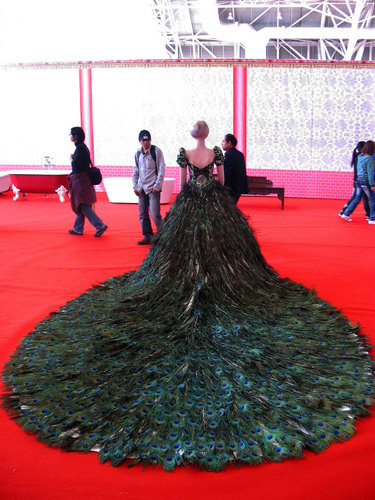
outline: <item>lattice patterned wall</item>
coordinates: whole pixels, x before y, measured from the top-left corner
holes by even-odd
[[[293,65],[280,67],[271,64],[260,67],[248,67],[247,74],[247,164],[249,174],[258,174],[259,170],[276,184],[286,186],[286,196],[326,198],[346,198],[351,192],[352,173],[349,164],[352,150],[357,141],[371,138],[375,127],[374,103],[375,99],[375,80],[370,68],[353,68],[313,67]],[[196,119],[205,119],[210,125],[209,145],[220,144],[224,133],[232,131],[233,115],[233,67],[176,67],[172,66],[138,67],[96,68],[92,69],[95,160],[105,176],[131,176],[139,129],[147,128],[151,131],[154,143],[158,144],[164,152],[167,164],[167,176],[176,178],[174,192],[178,191],[179,170],[175,161],[179,146],[190,147],[194,144],[188,132]],[[57,70],[11,69],[1,72],[2,91],[0,95],[2,146],[0,150],[0,169],[40,167],[44,155],[55,157],[56,166],[69,168],[69,154],[75,149],[69,140],[69,128],[80,123],[78,71],[75,67]]]

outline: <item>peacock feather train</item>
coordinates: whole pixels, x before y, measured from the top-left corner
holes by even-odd
[[[182,168],[189,168],[190,178],[168,213],[147,257],[138,270],[109,280],[91,289],[53,313],[24,338],[6,366],[3,377],[10,391],[4,397],[4,405],[23,428],[47,444],[69,450],[98,451],[101,462],[109,461],[115,466],[128,459],[146,464],[160,464],[168,471],[181,464],[195,464],[204,469],[218,471],[230,462],[257,464],[263,461],[280,461],[287,457],[301,457],[304,448],[320,453],[334,441],[346,440],[354,434],[356,418],[367,413],[374,400],[374,365],[363,337],[358,335],[358,326],[354,326],[335,308],[301,285],[280,277],[265,261],[248,222],[232,201],[225,188],[213,179],[213,166],[223,161],[221,151],[215,147],[215,161],[201,170],[189,163],[182,148],[177,161]]]

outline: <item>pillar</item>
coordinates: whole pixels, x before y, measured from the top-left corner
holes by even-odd
[[[238,141],[237,147],[244,155],[246,162],[247,136],[246,138],[247,130],[247,70],[246,66],[234,66],[233,69],[233,133],[236,137]]]
[[[90,150],[92,163],[95,164],[94,145],[93,120],[92,91],[92,72],[91,68],[81,68],[79,71],[80,95],[80,106],[81,126],[85,132],[86,138],[86,144]]]

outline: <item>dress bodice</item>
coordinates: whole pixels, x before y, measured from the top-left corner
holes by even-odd
[[[223,164],[224,158],[222,151],[219,147],[215,146],[213,149],[215,156],[212,162],[204,167],[198,167],[189,162],[186,156],[186,152],[184,148],[180,148],[179,153],[177,158],[177,162],[181,168],[189,168],[189,180],[188,182],[190,185],[199,189],[205,189],[213,185],[215,181],[214,174],[213,176],[214,165],[218,166]]]

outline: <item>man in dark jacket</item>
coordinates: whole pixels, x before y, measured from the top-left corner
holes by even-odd
[[[236,149],[237,141],[236,137],[231,134],[226,134],[222,142],[222,147],[225,152],[224,170],[225,180],[225,186],[230,187],[230,193],[236,205],[241,195],[248,193],[246,167],[243,153]]]

